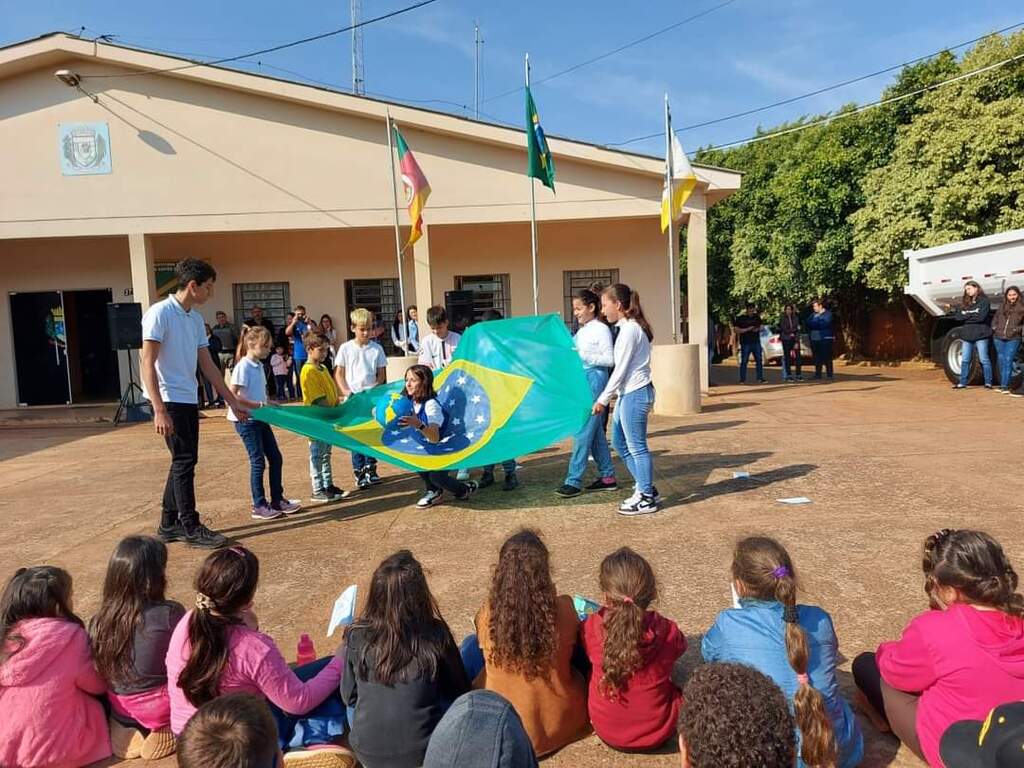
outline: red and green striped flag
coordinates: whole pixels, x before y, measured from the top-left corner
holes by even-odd
[[[422,211],[431,192],[430,186],[407,143],[396,125],[393,124],[402,182],[405,189],[408,201],[408,207],[412,228],[408,241],[405,246],[406,249],[421,238],[423,224]]]

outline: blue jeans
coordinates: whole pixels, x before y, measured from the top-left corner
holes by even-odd
[[[289,399],[294,399],[294,387],[291,373],[287,374],[275,374],[274,378],[276,387],[277,397],[284,400],[286,392]]]
[[[790,365],[790,359],[791,353],[794,357],[795,367],[795,376],[801,376],[802,359],[801,358],[801,351],[799,343],[796,339],[783,339],[782,344],[783,348],[782,365],[783,378],[788,380],[792,375]]]
[[[506,476],[511,475],[516,473],[516,459],[512,459],[501,462],[501,466]],[[483,472],[493,474],[498,465],[492,464],[482,468]]]
[[[579,489],[583,487],[582,482],[586,469],[589,456],[593,456],[600,478],[614,478],[614,470],[605,431],[605,414],[591,416],[573,439],[573,448],[567,473],[565,484]],[[605,368],[587,368],[586,373],[592,396],[595,401],[604,389],[609,377],[609,371]]]
[[[648,418],[655,399],[655,391],[652,383],[647,386],[620,396],[614,411],[612,421],[612,443],[615,450],[619,453],[635,481],[640,492],[647,495],[653,494],[653,470],[652,461],[647,444],[647,430]]]
[[[269,424],[252,420],[244,422],[234,422],[235,429],[241,438],[249,457],[250,465],[250,487],[254,507],[267,504],[263,483],[263,475],[268,463],[271,497],[271,503],[281,502],[283,498],[282,477],[283,459],[272,430]]]
[[[759,339],[751,342],[743,341],[741,344],[740,383],[746,382],[748,361],[752,354],[755,360],[756,372],[757,381],[764,381],[763,360],[763,350]]]
[[[815,371],[815,378],[820,380],[823,366],[829,379],[834,378],[833,359],[833,346],[834,340],[830,339],[818,340],[812,340],[811,342]]]
[[[485,659],[479,644],[478,637],[474,632],[465,637],[460,646],[460,653],[467,676],[471,684],[479,675],[485,666]]]
[[[277,725],[279,744],[283,751],[314,745],[331,743],[336,737],[345,734],[347,723],[346,710],[341,700],[340,689],[336,687],[325,700],[309,712],[299,715],[287,713],[268,700],[268,705]],[[331,660],[327,657],[293,669],[295,674],[303,683],[314,678]]]
[[[469,489],[465,483],[457,480],[447,471],[431,471],[418,473],[424,481],[427,490],[443,490],[452,493],[457,499],[461,499],[467,496]]]
[[[377,459],[373,457],[358,453],[352,452],[351,457],[352,467],[357,479],[363,471],[370,470],[375,470],[377,465]]]
[[[313,440],[309,441],[310,454],[310,474],[314,493],[325,490],[333,484],[331,461],[331,454],[332,446],[328,443]]]
[[[989,339],[982,339],[978,341],[962,341],[962,355],[960,377],[960,386],[967,386],[974,350],[976,349],[983,369],[984,380],[985,386],[991,386],[993,377],[989,351]]]
[[[1013,369],[1013,364],[1022,341],[1020,338],[1008,339],[1004,339],[994,338],[994,343],[996,351],[1000,378],[1000,387],[1003,389],[1009,389],[1011,376]]]

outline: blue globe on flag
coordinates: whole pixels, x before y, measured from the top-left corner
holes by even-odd
[[[394,391],[381,398],[374,407],[374,418],[383,428],[397,427],[397,421],[400,417],[411,415],[414,409],[411,400],[400,391]]]

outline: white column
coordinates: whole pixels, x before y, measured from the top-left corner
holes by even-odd
[[[707,394],[709,387],[708,343],[709,339],[708,315],[707,268],[707,212],[705,199],[702,191],[695,190],[685,206],[690,211],[687,229],[687,289],[689,342],[698,345],[700,350],[700,384],[701,392]]]
[[[143,313],[157,300],[156,291],[154,261],[154,251],[151,236],[140,233],[128,234],[133,297],[134,301],[141,304]]]

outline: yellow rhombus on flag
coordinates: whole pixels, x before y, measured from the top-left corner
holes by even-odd
[[[671,206],[669,201],[667,183],[663,189],[661,216],[661,232],[666,231],[670,221],[677,221],[681,218],[683,206],[697,184],[697,178],[685,152],[674,133],[671,138],[672,147],[671,172],[673,183]]]

